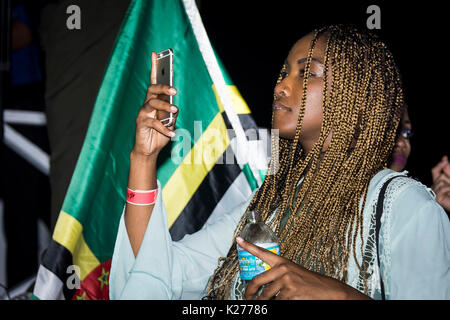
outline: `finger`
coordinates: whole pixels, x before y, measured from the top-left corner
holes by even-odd
[[[450,185],[450,177],[449,177],[444,173],[443,173],[436,179],[435,184],[437,185],[439,184]]]
[[[442,171],[445,166],[449,163],[448,160],[447,156],[444,156],[441,160],[436,166],[432,168],[431,173],[432,171],[432,176],[433,182],[438,178]]]
[[[151,99],[146,103],[144,105],[144,110],[149,112],[153,110],[157,110],[164,111],[171,114],[173,119],[172,118],[171,125],[169,126],[167,125],[170,123],[165,121],[169,118],[166,118],[166,120],[162,121],[163,125],[173,131],[174,130],[178,112],[178,108],[175,106],[166,101],[158,99]]]
[[[150,76],[151,84],[156,84],[157,76],[157,56],[156,52],[152,51],[151,56],[151,71]]]
[[[442,171],[447,164],[448,164],[448,160],[447,157],[443,157],[439,163],[434,167],[433,167],[431,171],[432,171],[432,176],[434,181],[442,172]]]
[[[435,191],[436,197],[436,201],[440,203],[445,199],[448,197],[450,197],[450,186],[444,186]]]
[[[432,187],[432,189],[436,195],[439,194],[441,186],[443,185],[438,183],[436,185],[435,183]]]
[[[436,198],[438,198],[438,196],[441,200],[449,196],[450,196],[450,186],[445,186],[441,188],[436,192]]]
[[[176,135],[175,132],[169,129],[162,124],[159,120],[149,117],[147,119],[143,120],[142,125],[146,126],[146,127],[154,129],[158,132],[170,138],[174,137]]]
[[[165,84],[153,84],[149,86],[147,92],[147,97],[150,97],[156,95],[174,95],[178,92],[177,91],[175,88]]]
[[[432,188],[435,193],[439,193],[441,188],[449,186],[450,184],[445,181],[441,178],[438,179],[441,179],[437,181],[432,187]]]
[[[154,109],[171,113],[177,113],[179,109],[175,106],[166,101],[159,99],[154,98],[156,99],[149,99],[143,106],[144,110],[149,112],[150,111]]]
[[[276,300],[290,300],[289,297],[290,299],[290,295],[288,291],[289,290],[281,290],[279,294],[273,299]]]
[[[446,194],[448,193],[448,185],[443,185],[445,186],[440,186],[435,190],[433,190],[436,195],[436,201],[440,203],[441,203],[446,200],[446,198],[450,195]]]
[[[450,176],[450,163],[446,163],[448,164],[442,169],[444,170],[442,170],[444,174],[446,174],[449,178]]]
[[[273,282],[267,285],[263,290],[260,296],[255,299],[257,300],[268,300],[279,294],[283,287],[283,283],[280,281],[273,281]]]
[[[245,294],[246,299],[250,299],[256,294],[258,290],[261,286],[266,285],[272,282],[281,281],[281,279],[284,284],[284,281],[289,279],[292,274],[287,276],[288,272],[293,272],[290,269],[288,264],[279,264],[268,270],[254,277],[248,284],[246,289]]]
[[[267,263],[272,267],[278,264],[283,262],[285,259],[278,255],[263,248],[257,246],[244,240],[244,239],[240,237],[236,237],[236,242],[243,248],[255,256],[259,258],[263,261]]]
[[[445,210],[449,211],[450,209],[450,187],[445,187],[447,188],[443,188],[440,193],[436,195],[436,202],[440,204]]]
[[[173,120],[172,125],[168,126],[167,128],[171,129],[169,130],[173,130],[175,129],[176,121],[178,116],[178,112],[176,113],[174,113],[173,116]]]

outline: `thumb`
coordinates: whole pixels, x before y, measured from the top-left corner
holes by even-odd
[[[157,60],[157,56],[156,52],[152,51],[151,56],[151,69],[150,76],[151,84],[156,84],[157,82],[157,66],[158,62]]]

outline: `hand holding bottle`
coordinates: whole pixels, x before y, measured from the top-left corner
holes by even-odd
[[[245,293],[245,299],[250,300],[256,295],[258,300],[266,300],[274,298],[276,300],[311,299],[315,300],[320,299],[369,299],[371,298],[340,281],[308,270],[297,264],[285,258],[267,250],[246,241],[242,237],[237,237],[236,242],[241,247],[270,265],[270,269],[254,277],[248,284]],[[264,286],[262,293],[257,295],[259,289]]]

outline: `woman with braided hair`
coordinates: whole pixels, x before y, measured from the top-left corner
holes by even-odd
[[[160,196],[154,205],[145,207],[127,204],[120,224],[111,268],[110,293],[112,299],[251,299],[263,287],[258,299],[352,299],[385,298],[389,299],[450,298],[450,224],[443,210],[435,201],[428,189],[419,182],[387,168],[387,162],[392,151],[404,101],[400,75],[390,51],[376,36],[349,26],[337,25],[321,28],[303,37],[294,44],[283,66],[274,91],[272,127],[279,130],[279,139],[272,138],[272,154],[278,153],[279,162],[270,161],[268,174],[262,185],[248,200],[213,221],[209,221],[201,230],[176,242],[171,241],[167,228],[165,211]],[[156,177],[156,158],[159,150],[167,144],[172,128],[165,128],[156,120],[149,121],[147,114],[160,110],[168,111],[170,106],[157,98],[157,94],[171,94],[168,87],[152,84],[149,88],[146,103],[138,115],[135,146],[131,154],[129,189],[161,189]],[[245,215],[250,210],[258,210],[264,222],[274,229],[280,242],[281,257],[238,238],[245,224]],[[272,268],[252,279],[246,288],[240,281],[236,243],[268,263]]]

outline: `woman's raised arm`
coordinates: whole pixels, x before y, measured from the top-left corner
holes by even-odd
[[[156,164],[159,153],[163,147],[167,145],[171,137],[175,136],[174,129],[178,109],[157,96],[162,94],[169,95],[176,95],[176,90],[168,85],[156,84],[156,76],[157,64],[156,53],[152,51],[151,64],[151,83],[148,88],[145,101],[138,114],[136,121],[135,143],[130,155],[130,165],[128,187],[133,190],[150,190],[157,189]],[[154,205],[142,206],[127,203],[125,210],[125,222],[127,231],[134,255],[137,256],[140,247],[150,218],[153,210]],[[157,119],[156,115],[158,110],[174,113],[174,121],[172,126],[166,127]]]

